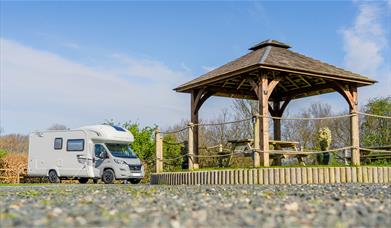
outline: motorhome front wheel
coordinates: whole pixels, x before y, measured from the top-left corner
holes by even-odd
[[[113,170],[109,169],[105,169],[107,170],[104,170],[102,177],[102,179],[105,184],[109,184],[113,183],[113,182],[115,178],[115,176]]]

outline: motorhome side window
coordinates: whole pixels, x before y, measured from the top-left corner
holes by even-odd
[[[67,151],[83,151],[84,149],[84,139],[71,139],[67,140]]]
[[[96,144],[95,147],[95,157],[96,157],[100,158],[101,157],[101,153],[106,151],[104,147],[102,145],[98,144]]]
[[[62,149],[63,139],[61,138],[55,138],[54,143],[54,149],[56,150],[60,150]]]

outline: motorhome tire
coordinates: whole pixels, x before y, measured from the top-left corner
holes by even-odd
[[[78,180],[80,184],[84,184],[88,182],[88,178],[79,178]]]
[[[97,184],[98,183],[98,179],[96,178],[94,178],[93,181],[94,184]]]
[[[115,176],[113,170],[109,169],[105,169],[107,170],[104,170],[102,177],[102,181],[106,184],[112,184],[115,178]]]
[[[129,179],[129,182],[133,184],[139,184],[141,180],[142,179]]]
[[[50,183],[60,183],[60,178],[58,176],[56,171],[54,170],[50,170],[48,175],[48,179]]]

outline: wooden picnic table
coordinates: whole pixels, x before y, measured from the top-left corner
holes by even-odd
[[[301,154],[297,154],[298,151],[300,151],[299,146],[299,142],[295,141],[269,140],[269,145],[273,146],[273,150],[280,150],[284,150],[284,151],[279,154],[271,154],[270,156],[273,160],[272,164],[275,165],[281,165],[281,160],[282,158],[295,157],[298,159],[300,165],[305,165],[304,160],[303,162],[303,157],[305,157],[308,155]],[[229,140],[228,143],[231,143],[231,151],[234,152],[237,147],[244,147],[244,151],[243,152],[245,156],[252,156],[254,152],[253,150],[254,148],[254,140],[252,139],[241,139],[239,140]],[[297,152],[293,154],[292,152]],[[289,150],[285,150],[283,149],[287,149]]]

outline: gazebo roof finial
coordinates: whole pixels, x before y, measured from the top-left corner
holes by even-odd
[[[286,49],[290,48],[290,46],[286,44],[276,40],[268,39],[269,40],[265,40],[257,44],[250,48],[248,49],[254,51],[261,48],[268,46],[272,46],[286,48]]]

